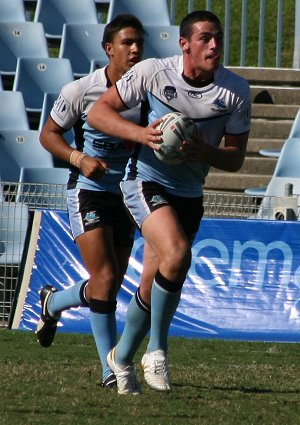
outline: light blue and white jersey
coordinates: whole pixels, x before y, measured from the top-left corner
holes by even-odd
[[[251,102],[249,85],[247,81],[220,65],[215,72],[213,82],[203,87],[195,85],[182,77],[183,67],[183,56],[174,56],[169,58],[159,59],[148,59],[137,64],[126,73],[116,84],[120,96],[126,107],[131,108],[148,99],[150,106],[148,120],[149,124],[167,113],[175,111],[181,112],[193,119],[199,129],[205,142],[218,147],[225,133],[236,135],[247,133],[250,128],[250,116]],[[185,162],[175,165],[169,165],[159,160],[150,148],[142,146],[138,155],[131,158],[126,169],[126,175],[124,179],[133,179],[157,182],[165,186],[166,190],[178,196],[193,197],[202,196],[202,187],[209,169],[209,164],[200,161],[194,162]]]
[[[81,124],[83,133],[80,139],[76,138],[76,148],[90,156],[103,159],[108,163],[109,169],[100,180],[92,180],[87,178],[77,169],[71,168],[72,172],[67,188],[75,188],[102,191],[107,191],[113,193],[120,193],[119,183],[124,175],[125,167],[132,151],[126,148],[122,140],[108,136],[90,127],[87,122],[87,115],[94,103],[107,89],[111,85],[107,78],[104,67],[84,77],[74,81],[64,86],[50,113],[53,120],[62,128],[69,129],[74,126],[81,120]],[[138,106],[121,114],[128,119],[137,123],[140,121],[140,107]]]

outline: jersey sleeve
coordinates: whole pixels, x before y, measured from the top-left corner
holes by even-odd
[[[154,64],[155,63],[153,59],[148,59],[139,63],[134,66],[128,71],[124,75],[116,84],[117,89],[120,97],[125,105],[129,108],[131,108],[138,105],[141,101],[145,101],[147,97],[148,88],[151,84],[153,74]]]
[[[55,121],[56,124],[65,129],[70,129],[76,122],[80,118],[81,114],[80,109],[81,96],[80,92],[77,88],[76,81],[63,87],[57,99],[54,104],[52,109],[50,113],[51,118]]]
[[[236,135],[245,133],[249,132],[251,123],[251,100],[250,89],[248,84],[245,80],[245,83],[240,91],[235,101],[236,103],[230,118],[226,124],[225,129],[225,134],[232,134]]]

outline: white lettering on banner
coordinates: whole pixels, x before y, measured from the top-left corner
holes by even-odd
[[[242,243],[239,241],[234,241],[231,257],[229,250],[225,244],[215,239],[203,239],[194,245],[192,251],[192,264],[189,273],[190,279],[196,284],[203,286],[210,287],[218,285],[226,285],[230,287],[236,287],[239,283],[242,275],[244,277],[248,275],[243,270],[243,259],[246,251],[252,249],[257,253],[257,257],[254,280],[249,283],[257,288],[263,287],[268,259],[271,251],[278,250],[281,255],[281,268],[285,271],[278,276],[274,276],[282,288],[287,288],[292,278],[291,274],[293,259],[293,251],[287,243],[280,241],[274,241],[266,245],[264,243],[252,240]],[[211,278],[200,275],[197,265],[206,265],[205,270],[209,269]],[[295,274],[296,280],[295,284],[300,288],[300,272],[298,267]],[[224,266],[230,266],[226,269],[230,271],[229,279],[224,272]],[[210,254],[201,252],[206,248],[210,249]],[[216,251],[215,257],[211,252]],[[228,282],[224,281],[226,277]]]

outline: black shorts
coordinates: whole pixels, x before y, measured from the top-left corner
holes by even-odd
[[[109,226],[113,228],[115,246],[132,246],[134,238],[134,227],[123,204],[122,196],[106,192],[80,189],[72,189],[67,191],[68,197],[68,208],[70,224],[74,239],[81,234],[94,229]]]
[[[167,192],[164,187],[156,183],[131,180],[126,181],[122,182],[120,186],[123,193],[124,202],[136,225],[141,229],[144,220],[154,211],[164,206],[169,205],[175,210],[188,239],[192,242],[198,230],[204,212],[203,205],[203,196],[193,198],[187,197],[181,197],[173,195]]]

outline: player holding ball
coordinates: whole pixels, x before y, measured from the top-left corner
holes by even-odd
[[[121,187],[125,204],[144,238],[144,266],[138,296],[133,297],[128,309],[126,325],[119,342],[107,357],[108,365],[116,374],[119,394],[138,393],[133,361],[136,351],[145,335],[143,324],[149,311],[143,307],[151,304],[151,322],[150,337],[146,352],[142,359],[145,380],[151,388],[160,391],[170,391],[167,355],[168,348],[167,339],[170,324],[179,302],[182,288],[191,263],[191,245],[198,230],[203,213],[203,186],[210,166],[233,172],[240,169],[244,161],[250,127],[250,112],[251,106],[249,85],[245,80],[220,65],[223,48],[223,32],[219,17],[208,11],[194,11],[183,19],[180,26],[179,42],[183,55],[158,59],[148,59],[134,66],[95,103],[88,116],[90,125],[115,137],[121,137],[140,144],[139,149],[130,159]],[[162,131],[157,127],[161,122],[160,117],[172,112],[180,112],[193,120],[196,128],[192,143],[184,142],[180,150],[185,161],[175,164],[169,164],[159,159],[154,152],[161,141]],[[145,99],[150,103],[149,127],[143,128],[122,118],[119,113],[127,108],[132,108]],[[153,273],[156,277],[152,283]]]

